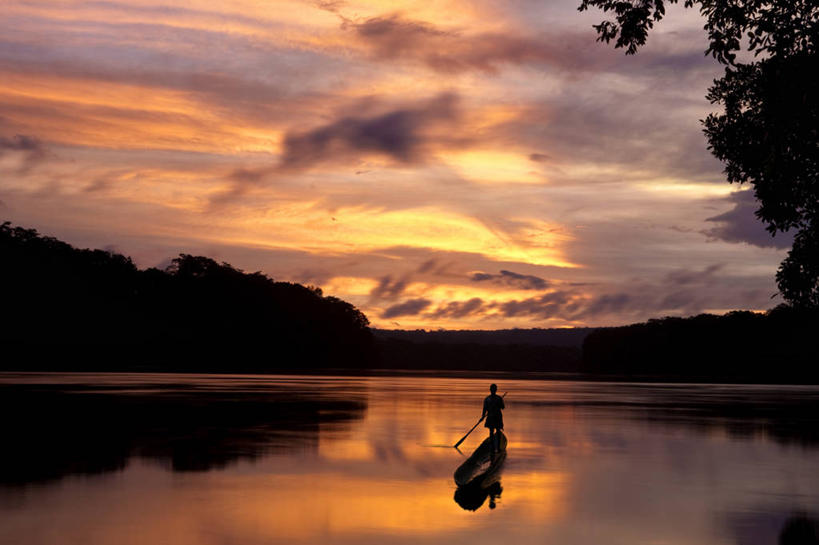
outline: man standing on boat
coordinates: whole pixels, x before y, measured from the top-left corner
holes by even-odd
[[[493,452],[498,451],[497,437],[496,433],[503,429],[503,424],[502,411],[505,407],[504,402],[502,397],[497,395],[497,384],[490,384],[490,395],[484,399],[483,408],[481,419],[486,418],[485,426],[489,431]]]

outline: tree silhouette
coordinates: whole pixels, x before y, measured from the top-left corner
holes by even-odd
[[[729,182],[750,183],[760,204],[756,214],[770,232],[795,230],[794,245],[775,276],[784,299],[795,306],[819,307],[819,138],[819,33],[819,3],[814,0],[749,0],[742,2],[723,0],[682,0],[686,8],[697,6],[705,18],[709,41],[706,52],[726,66],[723,77],[715,81],[707,95],[708,100],[723,107],[723,112],[709,115],[703,122],[710,151],[725,164],[725,173]],[[666,3],[676,3],[680,0],[582,0],[579,11],[594,7],[613,13],[615,18],[594,26],[600,41],[615,41],[615,48],[625,48],[627,54],[633,54],[645,43],[648,33],[664,16]],[[744,39],[754,60],[746,62],[736,60]]]
[[[0,361],[0,368],[33,369],[98,369],[117,370],[136,366],[167,370],[214,371],[261,371],[326,367],[369,367],[374,354],[368,320],[357,308],[337,298],[324,296],[318,288],[276,281],[259,272],[248,273],[206,257],[181,254],[164,270],[139,270],[127,256],[100,250],[82,250],[7,222],[0,225],[0,340],[9,356]]]

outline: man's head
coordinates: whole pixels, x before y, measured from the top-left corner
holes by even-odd
[[[497,391],[497,385],[493,383],[493,384],[490,385],[490,392],[491,394],[495,394]]]

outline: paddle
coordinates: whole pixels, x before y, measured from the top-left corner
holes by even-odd
[[[456,450],[479,424],[484,420],[484,416],[482,416],[474,426],[453,446]],[[505,392],[502,396],[502,400],[508,392]]]

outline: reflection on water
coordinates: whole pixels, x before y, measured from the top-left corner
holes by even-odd
[[[487,437],[454,472],[453,479],[457,486],[454,496],[456,503],[466,510],[475,511],[480,508],[488,497],[490,499],[489,508],[494,509],[502,491],[500,480],[502,469],[506,460],[507,437],[499,430],[494,437]]]
[[[353,419],[360,419],[366,408],[365,393],[344,387],[344,380],[337,384],[317,383],[308,379],[294,380],[282,385],[260,378],[234,377],[229,382],[205,376],[190,380],[182,376],[99,375],[88,377],[73,375],[49,376],[23,376],[25,383],[6,374],[6,380],[0,383],[0,411],[5,415],[15,415],[5,423],[6,446],[0,453],[0,483],[24,483],[56,479],[70,474],[91,474],[124,469],[132,457],[154,460],[177,471],[202,471],[225,466],[242,458],[255,458],[266,453],[314,450],[318,447],[318,431],[321,426],[344,426]]]
[[[277,543],[596,543],[785,544],[814,543],[819,502],[819,390],[812,387],[626,384],[494,380],[507,392],[505,418],[508,440],[507,455],[458,489],[452,474],[467,459],[453,449],[430,445],[452,445],[479,417],[487,381],[439,378],[351,378],[178,375],[42,375],[0,374],[0,407],[5,418],[0,456],[0,543],[168,544]],[[477,431],[460,447],[471,454],[486,436]]]

